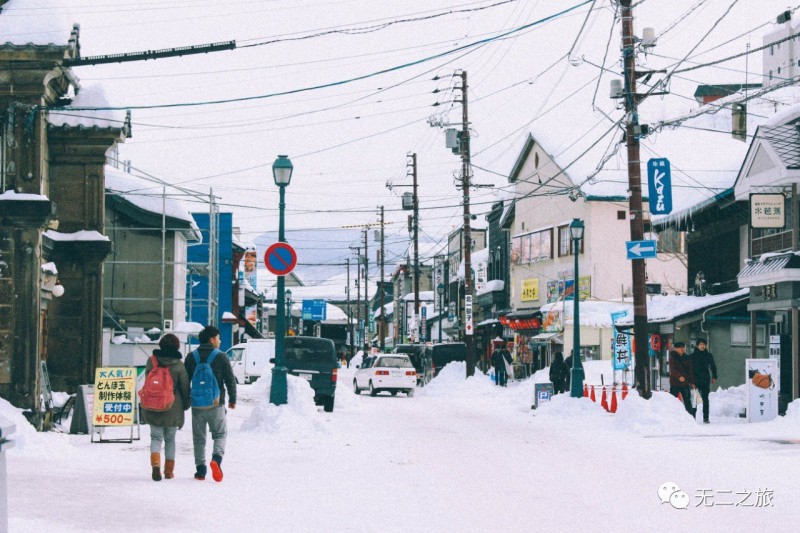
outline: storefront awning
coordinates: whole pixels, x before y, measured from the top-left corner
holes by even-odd
[[[800,257],[791,252],[783,255],[775,255],[767,256],[761,260],[753,261],[749,262],[737,275],[738,286],[742,288],[769,284],[784,281],[800,281]]]
[[[531,340],[535,341],[544,342],[550,342],[563,343],[563,339],[561,337],[561,333],[553,332],[544,332],[546,333],[541,333],[534,336]]]

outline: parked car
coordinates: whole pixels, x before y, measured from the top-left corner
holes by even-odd
[[[466,343],[453,342],[455,343],[443,343],[428,345],[425,348],[425,356],[432,360],[434,375],[438,375],[439,371],[448,363],[456,361],[466,361]]]
[[[362,390],[368,390],[371,396],[375,396],[380,392],[389,391],[393,396],[402,391],[410,397],[414,395],[417,379],[417,375],[409,356],[402,354],[378,354],[366,358],[355,373],[353,384],[355,393],[360,394]]]
[[[259,379],[266,370],[269,360],[275,356],[275,343],[274,339],[251,339],[246,343],[236,344],[227,351],[227,356],[230,362],[237,383],[242,384],[247,384],[252,383]]]
[[[333,341],[317,337],[295,336],[285,337],[285,356],[286,366],[289,373],[307,380],[316,394],[314,398],[316,405],[322,405],[326,412],[332,412],[334,408],[335,392],[340,365],[338,361]]]
[[[422,387],[429,383],[434,376],[432,360],[429,354],[425,352],[425,344],[400,344],[395,348],[394,353],[403,354],[407,355],[410,359],[417,373],[417,386]]]

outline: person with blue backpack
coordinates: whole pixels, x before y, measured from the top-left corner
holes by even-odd
[[[192,411],[192,421],[193,443],[196,468],[195,479],[204,480],[207,473],[205,451],[207,430],[210,430],[213,442],[213,449],[210,465],[213,479],[219,483],[223,478],[221,465],[225,450],[227,431],[225,401],[227,387],[229,409],[236,409],[236,381],[228,359],[219,349],[221,343],[219,330],[212,326],[206,326],[199,334],[200,346],[186,356],[184,363],[190,382],[190,395]]]

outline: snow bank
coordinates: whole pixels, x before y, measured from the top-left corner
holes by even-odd
[[[607,418],[609,415],[602,408],[599,403],[594,403],[588,398],[573,398],[568,394],[556,394],[550,401],[543,404],[535,411],[535,416],[539,419],[547,419],[549,418],[574,427],[578,423],[582,424],[588,420],[596,420],[600,418]]]
[[[800,399],[798,399],[788,404],[786,413],[783,420],[792,421],[796,423],[800,423]]]
[[[465,378],[466,374],[466,362],[451,362],[441,369],[438,375],[425,387],[417,390],[417,393],[426,396],[450,396],[454,395],[462,396],[469,395],[474,396],[476,395],[481,396],[493,393],[495,386],[490,377],[477,370],[473,376],[469,378]]]
[[[309,383],[303,379],[292,375],[287,375],[288,397],[288,404],[280,406],[272,405],[269,401],[271,386],[271,379],[259,380],[256,385],[262,383],[259,403],[252,412],[249,418],[242,423],[241,430],[246,431],[280,434],[294,438],[307,437],[320,433],[325,433],[326,429],[314,401],[314,393]]]
[[[747,401],[747,389],[745,384],[739,386],[726,389],[721,388],[709,394],[710,410],[711,417],[730,417],[739,418],[740,414],[746,409]]]
[[[614,416],[612,427],[616,430],[644,435],[680,433],[697,430],[698,426],[693,417],[686,412],[683,403],[668,393],[659,391],[653,393],[649,400],[642,399],[634,389],[623,401],[618,397],[618,409]]]
[[[52,432],[40,433],[30,424],[22,413],[21,409],[16,408],[4,399],[0,397],[0,415],[9,420],[16,426],[15,431],[11,436],[15,446],[10,449],[10,454],[20,454],[30,457],[51,457],[55,455],[63,457],[70,457],[78,451],[68,441],[69,436],[65,434]]]

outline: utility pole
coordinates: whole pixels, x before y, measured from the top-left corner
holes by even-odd
[[[470,198],[469,194],[470,180],[470,138],[468,114],[468,93],[467,72],[463,70],[460,74],[461,80],[461,86],[456,88],[461,90],[461,100],[455,100],[462,103],[462,129],[460,141],[460,150],[462,162],[463,223],[463,249],[465,265],[464,277],[465,281],[464,294],[465,299],[464,316],[464,337],[466,345],[466,373],[467,377],[474,375],[475,357],[472,312],[473,291],[471,269],[471,255]]]
[[[640,95],[636,95],[636,62],[635,39],[633,31],[633,17],[632,0],[620,0],[622,28],[622,45],[624,68],[624,97],[627,116],[626,131],[629,188],[630,196],[629,204],[630,232],[632,242],[643,240],[644,233],[639,138],[640,131],[637,106]],[[633,259],[632,264],[632,279],[634,306],[635,372],[636,387],[643,398],[648,399],[651,395],[651,383],[650,362],[648,353],[647,328],[646,276],[644,259]]]
[[[418,236],[419,228],[418,213],[419,203],[418,199],[417,162],[417,153],[412,153],[411,156],[410,166],[412,175],[413,207],[413,232],[414,254],[414,301],[415,317],[417,325],[417,332],[416,339],[418,343],[421,336],[422,329],[420,309],[419,286],[420,271],[419,268],[419,255],[418,251],[419,243]]]
[[[348,325],[348,329],[350,345],[350,356],[352,357],[354,354],[354,340],[352,322],[352,318],[350,302],[350,260],[349,258],[346,259],[347,273],[347,285],[346,289],[347,307]],[[347,361],[349,366],[350,359],[348,357]]]
[[[357,275],[355,280],[357,292],[356,305],[356,309],[357,319],[356,323],[357,329],[360,335],[361,329],[361,311],[360,288],[361,270],[361,266],[360,247],[354,247],[357,255]]]
[[[365,315],[364,340],[365,354],[369,352],[369,345],[370,345],[368,336],[371,316],[368,293],[369,273],[368,246],[368,228],[363,228],[364,242],[364,285],[365,307]]]
[[[380,347],[380,352],[385,352],[385,324],[385,289],[384,285],[385,281],[385,274],[384,269],[385,265],[384,256],[385,251],[384,246],[384,206],[380,205],[380,223],[381,227],[380,234],[380,282],[379,286],[380,294],[380,304],[381,308],[379,329]]]

